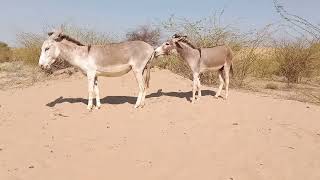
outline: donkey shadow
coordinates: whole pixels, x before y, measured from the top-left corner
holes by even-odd
[[[128,103],[131,104],[135,104],[137,99],[137,97],[131,96],[107,96],[101,99],[100,98],[101,104],[111,104],[115,105]],[[173,97],[186,99],[187,101],[191,102],[192,92],[193,91],[184,92],[180,91],[176,92],[163,92],[160,88],[157,92],[147,95],[146,98],[155,98],[163,96]],[[73,103],[81,103],[86,104],[88,103],[88,99],[80,98],[65,98],[61,96],[60,97],[47,104],[45,105],[52,108],[58,104],[67,103],[75,104]],[[216,92],[211,90],[202,90],[202,96],[215,96]]]

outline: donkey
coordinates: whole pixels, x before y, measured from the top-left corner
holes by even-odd
[[[49,69],[52,64],[58,59],[66,60],[68,62],[72,65],[77,67],[87,76],[88,82],[88,102],[87,109],[91,110],[93,107],[93,96],[95,93],[96,101],[96,110],[101,107],[98,84],[98,76],[116,77],[121,76],[127,73],[131,70],[133,71],[139,87],[139,94],[135,106],[135,108],[143,107],[147,89],[149,85],[150,73],[150,62],[154,57],[154,48],[148,44],[142,41],[133,41],[103,45],[97,45],[87,46],[72,38],[66,35],[61,31],[55,31],[48,33],[49,37],[44,42],[41,49],[41,53],[39,61],[39,66],[45,69]],[[146,65],[147,67],[147,71],[145,81],[143,77]]]
[[[198,89],[198,100],[201,96],[201,86],[199,76],[200,73],[207,71],[218,70],[219,77],[220,83],[219,88],[215,96],[217,99],[221,94],[224,83],[226,88],[226,92],[225,99],[228,99],[229,81],[230,72],[233,73],[232,64],[233,54],[231,49],[227,46],[218,46],[210,48],[197,48],[188,40],[186,36],[175,34],[172,38],[164,43],[155,50],[155,56],[168,55],[174,48],[180,56],[187,62],[193,73],[193,90],[192,103],[196,102],[195,101],[195,94]]]

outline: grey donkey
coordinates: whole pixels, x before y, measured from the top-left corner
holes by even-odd
[[[186,36],[175,34],[172,38],[165,42],[155,50],[155,56],[168,55],[174,48],[180,56],[187,62],[193,73],[193,89],[192,104],[195,100],[196,91],[198,90],[198,100],[201,96],[201,86],[199,76],[199,74],[206,71],[210,71],[217,70],[219,75],[220,85],[215,97],[220,97],[222,89],[225,83],[226,92],[225,99],[228,99],[229,83],[230,73],[234,72],[233,71],[232,66],[233,54],[231,48],[225,45],[208,48],[197,48],[188,40]]]
[[[66,35],[60,30],[48,33],[49,37],[44,42],[41,49],[41,55],[39,61],[39,66],[47,69],[58,59],[62,59],[67,61],[72,65],[78,67],[83,73],[87,75],[88,83],[88,105],[87,107],[90,111],[93,107],[93,99],[94,93],[96,98],[96,107],[97,109],[101,107],[98,84],[98,76],[105,76],[112,77],[121,76],[127,73],[131,70],[133,71],[139,87],[139,94],[134,108],[143,107],[146,94],[146,90],[149,85],[150,73],[150,62],[154,57],[154,48],[145,42],[139,41],[132,41],[102,45],[97,45],[87,46],[72,38]],[[147,66],[146,78],[142,77]]]

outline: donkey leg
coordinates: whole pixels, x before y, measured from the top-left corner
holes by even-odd
[[[224,68],[225,70],[225,91],[226,89],[225,99],[229,98],[228,97],[229,89],[229,83],[230,75],[229,77],[230,68]]]
[[[95,76],[94,81],[94,91],[96,98],[96,109],[100,109],[101,105],[99,92],[98,83],[98,78],[99,77]]]
[[[198,92],[198,96],[197,100],[199,100],[200,99],[202,95],[201,90],[201,84],[200,79],[198,76],[197,83]]]
[[[195,96],[198,86],[198,76],[199,74],[198,73],[194,73],[193,76],[193,83],[192,98],[192,103],[195,103]]]
[[[218,71],[219,75],[219,79],[220,83],[219,88],[215,96],[217,99],[221,94],[221,93],[224,83],[224,79],[222,70],[220,70]]]
[[[93,73],[89,74],[88,72],[87,76],[88,80],[88,102],[87,109],[90,110],[92,109],[93,105],[93,100],[94,88],[94,84],[95,74]]]
[[[136,79],[138,83],[139,89],[139,93],[136,103],[134,107],[137,108],[141,106],[141,102],[143,94],[145,89],[145,85],[143,77],[142,72],[138,71],[136,72],[134,72]]]
[[[147,90],[145,87],[144,89],[141,100],[141,106],[139,107],[144,107],[145,103],[145,99],[147,91]]]

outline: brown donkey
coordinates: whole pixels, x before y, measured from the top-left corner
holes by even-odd
[[[207,71],[218,70],[219,74],[220,85],[215,97],[219,97],[221,93],[224,84],[225,84],[226,92],[225,99],[229,98],[228,97],[229,81],[230,71],[232,74],[232,61],[233,57],[232,50],[227,46],[218,46],[210,48],[196,48],[187,38],[187,36],[183,36],[175,34],[171,39],[164,43],[159,47],[155,51],[155,56],[164,55],[170,54],[171,50],[175,49],[180,56],[187,62],[193,73],[193,92],[192,103],[196,102],[195,101],[195,94],[198,89],[198,100],[201,96],[201,86],[199,76],[200,73]]]

